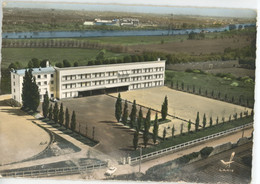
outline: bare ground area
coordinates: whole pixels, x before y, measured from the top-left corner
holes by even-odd
[[[176,53],[188,53],[196,55],[205,54],[209,54],[213,52],[216,53],[223,53],[225,48],[226,48],[230,47],[234,49],[237,48],[241,48],[247,46],[252,42],[248,41],[247,42],[247,38],[242,36],[242,37],[234,39],[234,38],[217,39],[199,40],[185,40],[182,42],[175,42],[160,44],[151,44],[147,47],[143,45],[138,45],[130,46],[128,47],[134,51],[136,51],[143,52],[141,51],[162,52],[171,54]]]
[[[176,119],[174,119],[168,116],[171,122],[159,126],[159,137],[162,133],[165,126],[166,128],[170,127],[171,128],[174,123],[175,128],[179,130],[182,122],[184,122],[184,127],[183,132],[187,131],[187,121],[190,120],[194,123],[198,112],[200,113],[200,123],[202,123],[203,115],[205,113],[207,120],[207,127],[209,122],[209,118],[212,117],[214,125],[218,116],[220,122],[222,122],[222,118],[223,116],[227,122],[231,114],[233,120],[233,114],[237,113],[239,117],[240,112],[251,111],[251,109],[229,103],[208,98],[179,91],[174,90],[167,87],[159,87],[155,88],[144,89],[132,91],[122,92],[120,97],[131,101],[135,99],[137,103],[160,111],[165,96],[169,97],[168,98],[168,114],[184,119],[186,122]],[[171,129],[167,129],[167,136],[171,136]],[[180,133],[181,132],[176,132],[176,135]],[[117,96],[117,93],[112,95]],[[192,129],[194,128],[192,125]]]
[[[219,73],[230,73],[236,77],[241,77],[248,76],[254,78],[255,78],[255,70],[248,69],[242,68],[220,68],[222,69],[217,69],[205,70],[205,72],[210,73],[216,74]]]
[[[26,114],[18,108],[12,107],[6,104],[3,100],[10,99],[10,95],[0,96],[0,148],[1,146],[0,153],[0,165],[2,165],[20,161],[34,156],[45,150],[48,145],[50,141],[50,137],[48,133],[43,129],[36,125],[32,123],[32,117]]]

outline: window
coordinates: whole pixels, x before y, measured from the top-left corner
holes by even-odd
[[[51,91],[54,91],[54,87],[51,87]]]
[[[41,77],[41,75],[38,75],[37,78],[40,79]]]
[[[51,84],[54,84],[54,81],[51,81]]]
[[[13,79],[15,79],[15,75],[13,75]]]
[[[54,94],[51,94],[52,99],[54,96]]]
[[[15,82],[13,82],[14,87],[15,86]]]
[[[13,89],[13,90],[15,94],[15,89]]]
[[[39,89],[39,92],[41,92],[41,89]]]
[[[38,82],[38,85],[41,85],[41,82]]]
[[[14,100],[16,100],[16,96],[14,94]]]
[[[47,81],[44,81],[44,85],[47,85]]]
[[[45,73],[44,78],[47,78],[47,75]]]
[[[51,74],[51,78],[55,77],[54,76],[54,74]]]

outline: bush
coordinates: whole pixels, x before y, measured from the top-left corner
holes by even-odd
[[[201,157],[204,159],[208,157],[213,150],[213,147],[204,147],[204,148],[200,150]]]
[[[234,87],[235,87],[239,86],[238,82],[232,82],[230,85]]]
[[[187,155],[185,155],[177,159],[176,160],[176,164],[181,165],[179,164],[184,164],[188,163],[192,160],[198,157],[199,156],[199,152],[194,152],[192,153],[191,153]]]

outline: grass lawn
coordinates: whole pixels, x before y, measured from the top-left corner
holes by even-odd
[[[176,88],[177,80],[178,82],[179,89],[181,89],[181,85],[183,81],[184,85],[184,89],[186,90],[188,85],[191,92],[193,89],[193,85],[195,86],[195,90],[197,94],[199,90],[199,88],[201,88],[201,92],[204,96],[207,89],[208,96],[211,97],[212,90],[214,90],[214,97],[216,97],[220,91],[220,95],[221,99],[225,99],[225,95],[226,93],[228,98],[231,102],[232,96],[234,96],[234,102],[238,102],[240,95],[242,99],[242,103],[245,103],[246,100],[249,99],[249,105],[252,106],[254,102],[254,83],[245,83],[245,82],[234,79],[235,80],[229,80],[209,74],[201,74],[184,72],[167,70],[165,73],[166,79],[166,81],[165,79],[167,85],[171,85],[171,81],[173,81],[174,88]],[[235,82],[239,85],[237,86],[232,86],[231,84]]]
[[[51,63],[53,65],[57,62],[61,62],[65,59],[66,59],[72,63],[76,61],[78,61],[80,65],[88,64],[87,63],[87,61],[92,60],[94,60],[100,50],[91,49],[63,48],[2,48],[2,68],[6,68],[13,62],[20,62],[21,66],[26,66],[29,60],[33,58],[38,58],[39,60],[48,59]],[[119,53],[115,53],[107,51],[105,55],[106,58],[117,57],[119,58],[124,56],[126,54]]]
[[[168,147],[180,144],[186,142],[203,137],[213,134],[230,129],[236,127],[252,122],[253,122],[253,118],[254,117],[251,116],[247,117],[229,122],[222,123],[211,127],[208,127],[197,132],[188,133],[184,135],[179,135],[174,138],[169,138],[169,139],[164,141],[159,144],[158,145],[147,148],[143,148],[142,152],[145,154],[160,150]],[[132,151],[131,156],[134,157],[139,156],[139,150],[137,150],[133,152]]]

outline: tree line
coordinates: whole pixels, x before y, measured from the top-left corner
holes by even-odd
[[[149,108],[145,118],[143,116],[142,107],[140,107],[137,117],[137,113],[136,100],[133,101],[132,106],[131,112],[129,115],[128,107],[128,103],[125,99],[124,108],[122,108],[122,100],[121,95],[119,92],[115,105],[115,116],[117,120],[117,122],[120,122],[126,125],[130,126],[130,128],[135,128],[135,131],[133,141],[134,148],[137,149],[138,145],[139,137],[139,132],[143,130],[143,138],[144,146],[146,147],[148,143],[150,138],[150,134],[149,131],[152,124],[153,124],[153,131],[152,135],[153,143],[155,144],[157,140],[158,136],[159,123],[158,116],[157,112],[156,111],[156,116],[154,121],[152,123],[151,118],[151,108]],[[167,96],[165,96],[164,101],[161,108],[161,117],[162,115],[161,121],[162,121],[166,120],[168,113],[168,100]]]

